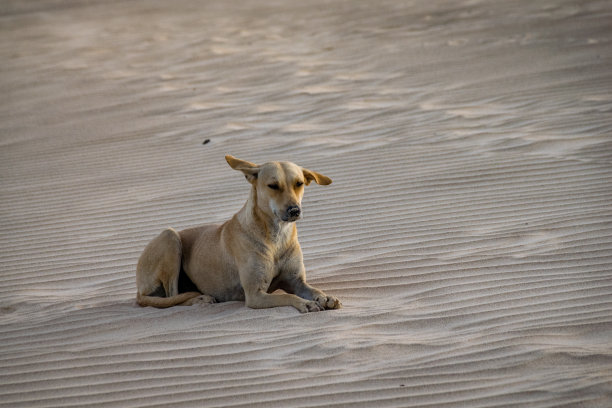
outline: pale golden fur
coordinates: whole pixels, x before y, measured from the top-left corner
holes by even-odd
[[[342,303],[336,298],[328,295],[306,283],[302,253],[297,237],[296,221],[301,216],[301,202],[305,186],[313,181],[321,185],[331,184],[331,179],[319,173],[302,168],[291,162],[270,162],[258,165],[226,155],[227,163],[234,169],[242,172],[251,186],[251,191],[246,203],[231,219],[220,225],[205,225],[178,232],[170,228],[165,230],[148,244],[138,262],[136,274],[138,303],[143,306],[165,307],[236,300],[244,300],[246,305],[252,308],[265,308],[281,306],[293,306],[301,312],[308,312],[340,308]],[[200,292],[179,293],[178,283],[181,267]],[[272,293],[280,288],[287,293]]]

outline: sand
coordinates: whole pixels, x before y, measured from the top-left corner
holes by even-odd
[[[0,10],[0,407],[612,407],[612,3],[605,1],[242,1],[4,1]],[[249,188],[241,175],[226,166],[225,153],[255,162],[290,160],[332,177],[332,186],[309,186],[303,203],[305,215],[298,228],[310,282],[343,300],[344,309],[303,315],[291,308],[252,310],[237,302],[160,310],[135,306],[135,265],[144,245],[165,227],[183,228],[227,219],[242,206]]]

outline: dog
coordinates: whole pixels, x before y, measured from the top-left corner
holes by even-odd
[[[302,216],[301,203],[305,186],[313,181],[320,185],[328,185],[332,182],[331,178],[289,162],[269,162],[259,165],[227,155],[225,159],[232,169],[242,172],[251,186],[250,194],[244,206],[229,220],[222,224],[203,225],[178,232],[171,228],[165,230],[148,244],[139,259],[136,270],[137,292],[137,303],[142,306],[165,307],[229,301],[244,301],[249,308],[267,308],[285,306],[292,306],[302,313],[341,308],[341,303],[336,297],[328,295],[306,283],[302,251],[298,242],[296,222]],[[185,274],[198,290],[179,293],[179,275]],[[286,293],[272,293],[281,288]]]

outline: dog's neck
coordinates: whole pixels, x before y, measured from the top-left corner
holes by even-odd
[[[297,233],[295,222],[284,222],[266,214],[257,206],[257,192],[255,187],[253,187],[245,204],[238,214],[238,220],[245,229],[251,232],[261,234],[267,240],[277,243],[281,241],[290,241],[293,235]]]

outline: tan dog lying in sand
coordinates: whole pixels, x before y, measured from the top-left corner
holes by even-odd
[[[301,217],[301,201],[305,186],[314,180],[317,184],[326,185],[332,183],[331,179],[319,173],[302,168],[290,162],[270,162],[259,166],[227,155],[226,160],[233,169],[241,171],[252,185],[250,195],[244,207],[228,221],[221,225],[206,225],[177,232],[170,228],[165,230],[148,244],[139,260],[136,273],[137,285],[137,302],[142,306],[165,307],[237,300],[243,300],[250,308],[267,308],[281,306],[293,306],[302,313],[340,308],[341,304],[337,298],[327,295],[306,283],[302,253],[297,237],[296,221]],[[181,268],[198,290],[179,294],[178,286]],[[283,294],[271,293],[278,289],[285,290]]]

